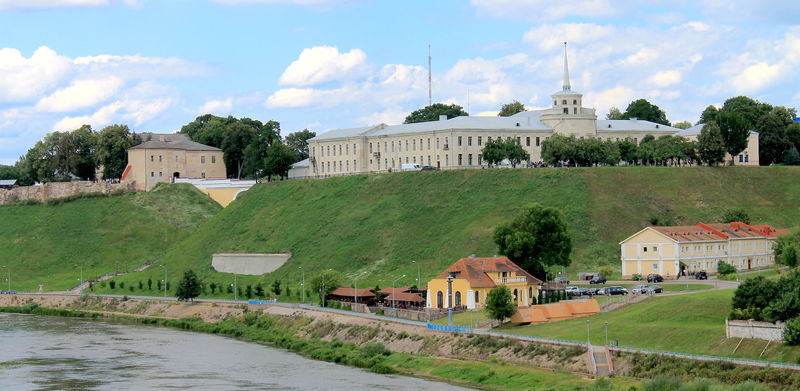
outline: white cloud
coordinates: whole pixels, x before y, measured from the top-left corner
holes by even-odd
[[[521,19],[535,21],[562,19],[571,16],[590,17],[594,18],[612,16],[618,14],[619,10],[612,6],[609,0],[578,0],[563,2],[548,0],[471,0],[471,4],[481,12],[487,13],[491,16],[514,19]]]
[[[66,7],[85,6],[100,6],[109,4],[107,0],[0,0],[0,10],[50,8]]]
[[[67,87],[58,90],[48,96],[41,98],[36,106],[37,110],[52,112],[70,112],[80,109],[94,106],[108,99],[118,92],[123,85],[123,81],[115,76],[101,79],[75,80]]]
[[[597,108],[597,114],[599,118],[604,118],[605,112],[606,114],[611,107],[616,107],[623,111],[631,101],[639,97],[637,92],[628,87],[616,86],[615,87],[597,92],[590,92],[585,95],[584,102],[592,102]]]
[[[410,112],[411,111],[404,110],[399,106],[393,106],[382,111],[362,116],[357,119],[358,124],[366,125],[374,125],[382,123],[389,124],[398,124],[403,122]]]
[[[211,113],[219,115],[220,114],[228,114],[231,112],[233,105],[233,98],[228,98],[223,100],[214,99],[206,101],[198,110],[197,112],[201,114]]]
[[[0,49],[0,92],[0,101],[26,101],[41,95],[65,79],[72,71],[71,59],[59,55],[51,49],[43,46],[34,51],[30,58],[24,58],[19,50],[11,48]]]
[[[788,70],[780,63],[771,65],[766,62],[761,62],[747,67],[740,73],[731,78],[730,81],[734,90],[744,93],[751,93],[756,92],[772,84]]]
[[[543,50],[550,50],[561,47],[565,41],[571,44],[581,44],[595,42],[603,40],[615,31],[613,27],[586,23],[563,23],[565,24],[545,25],[533,28],[523,35],[523,41],[538,44],[539,48]]]
[[[682,73],[677,70],[669,70],[665,71],[662,71],[655,74],[650,78],[650,82],[657,87],[661,88],[673,85],[680,82],[682,79]]]
[[[154,118],[174,105],[177,100],[169,87],[150,82],[142,82],[133,88],[118,100],[100,108],[92,114],[78,116],[66,117],[58,121],[53,127],[53,131],[63,131],[75,129],[84,124],[88,124],[95,128],[101,127],[114,123],[123,123],[137,126]]]
[[[339,53],[338,48],[327,46],[320,46],[304,49],[296,60],[288,66],[279,79],[279,85],[302,86],[310,86],[331,81],[344,80],[363,75],[366,70],[366,55],[361,49],[353,49],[346,53]]]

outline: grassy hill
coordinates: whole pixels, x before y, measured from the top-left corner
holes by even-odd
[[[676,223],[714,222],[729,207],[745,207],[757,222],[784,227],[796,226],[800,216],[800,167],[726,167],[722,168],[626,167],[581,169],[504,169],[397,173],[259,184],[201,226],[187,238],[169,249],[163,259],[174,282],[186,268],[192,268],[208,282],[224,285],[233,284],[233,275],[213,272],[210,265],[211,254],[225,251],[292,252],[294,257],[275,273],[262,277],[239,277],[239,286],[282,279],[297,295],[302,268],[308,278],[317,271],[329,268],[341,271],[348,277],[366,273],[358,282],[359,286],[390,286],[392,280],[404,274],[398,285],[415,285],[418,265],[423,284],[457,259],[472,254],[491,255],[497,252],[491,238],[494,227],[512,218],[533,202],[558,208],[563,212],[574,240],[574,263],[569,272],[589,271],[605,263],[619,269],[618,242],[647,225],[653,218]],[[128,284],[164,277],[158,269],[120,278]]]
[[[787,346],[780,343],[771,343],[767,348],[767,341],[750,339],[742,340],[737,350],[740,338],[726,338],[725,320],[730,311],[730,304],[733,293],[732,289],[683,295],[654,297],[641,303],[630,305],[611,312],[602,313],[588,317],[546,324],[521,326],[517,324],[508,324],[501,327],[500,331],[526,335],[586,342],[587,334],[586,321],[589,321],[591,342],[597,345],[605,344],[605,322],[608,322],[608,340],[618,340],[621,346],[671,351],[695,354],[704,354],[795,363],[800,359],[800,348]]]
[[[219,205],[189,185],[162,185],[151,192],[77,200],[58,205],[0,206],[0,266],[8,266],[11,272],[12,288],[21,291],[36,291],[41,284],[45,290],[65,290],[78,285],[81,269],[75,265],[82,265],[84,280],[119,270],[132,269],[162,256],[169,247],[185,238],[201,223],[221,209]],[[6,269],[0,268],[0,289],[6,289]]]

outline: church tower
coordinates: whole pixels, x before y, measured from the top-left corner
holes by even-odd
[[[562,90],[552,95],[553,104],[551,108],[543,111],[540,117],[542,122],[546,125],[552,127],[556,133],[567,135],[574,135],[579,138],[596,136],[596,115],[594,109],[586,108],[582,107],[582,94],[572,91],[569,75],[567,52],[567,43],[564,41],[564,69]]]

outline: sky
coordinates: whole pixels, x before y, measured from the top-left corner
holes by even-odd
[[[319,133],[335,128],[400,123],[408,113],[428,104],[428,44],[432,53],[433,102],[457,103],[473,115],[495,115],[501,105],[517,99],[532,109],[548,107],[551,94],[561,89],[563,69],[563,42],[567,40],[572,89],[584,94],[583,105],[595,108],[602,119],[611,107],[625,108],[633,99],[644,98],[664,109],[669,120],[697,122],[700,112],[709,105],[720,105],[729,97],[745,95],[776,105],[800,108],[800,3],[796,0],[545,0],[0,0],[0,164],[11,164],[45,134],[90,124],[96,131],[109,124],[126,124],[135,132],[173,132],[204,113],[280,121],[283,135],[306,128]]]

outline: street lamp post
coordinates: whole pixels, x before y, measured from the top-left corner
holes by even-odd
[[[608,322],[604,322],[605,330],[605,346],[608,346]]]
[[[323,270],[322,277],[322,291],[320,292],[322,296],[322,301],[323,307],[326,307],[326,300],[327,292],[325,289],[325,274]],[[332,269],[327,269],[328,271],[332,271]]]
[[[416,264],[418,272],[417,281],[417,289],[421,289],[421,285],[420,270],[420,265],[416,261],[412,261],[412,263]]]
[[[366,274],[366,272],[362,272],[362,273],[355,276],[354,278],[354,282],[353,286],[354,290],[354,303],[357,303],[357,284],[356,286],[357,280],[360,276],[361,277]]]
[[[591,345],[590,338],[590,330],[589,325],[590,327],[590,321],[588,320],[586,320],[587,332],[587,348]]]
[[[11,281],[10,274],[10,267],[6,266],[1,266],[6,269],[7,273],[7,290],[9,291],[11,290],[10,285]]]
[[[301,270],[302,277],[301,288],[302,303],[305,304],[305,286],[304,275],[304,271],[301,266],[297,268]]]
[[[79,268],[80,270],[80,284],[84,283],[83,282],[83,270],[81,265],[75,264],[74,266]]]
[[[393,298],[395,299],[392,304],[393,304],[394,312],[394,316],[397,317],[396,306],[397,300],[395,287],[395,283],[400,279],[404,278],[406,275],[404,274],[397,278],[392,281],[392,295],[396,297]]]
[[[168,297],[167,296],[167,270],[165,266],[163,265],[158,265],[158,266],[163,268],[164,270],[164,298]]]
[[[452,296],[452,282],[455,276],[456,272],[449,272],[447,280],[448,284],[447,298],[448,314],[448,325],[453,325],[453,319]]]

